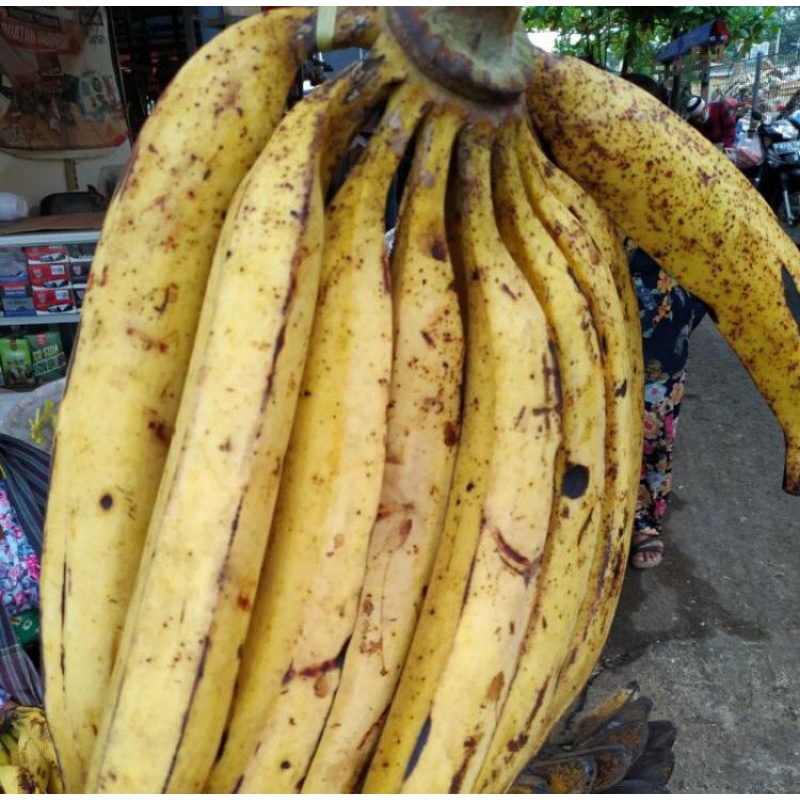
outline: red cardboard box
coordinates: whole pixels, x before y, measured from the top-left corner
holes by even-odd
[[[69,287],[70,283],[70,277],[68,265],[65,263],[54,263],[50,264],[29,264],[28,271],[31,285],[34,289],[39,288],[54,288]]]
[[[65,263],[67,260],[67,247],[63,245],[39,245],[25,248],[28,265],[37,264]]]
[[[71,288],[60,288],[56,289],[33,289],[33,300],[37,315],[43,315],[73,312],[76,310],[76,303],[74,293]]]

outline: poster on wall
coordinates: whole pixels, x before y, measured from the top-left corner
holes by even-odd
[[[107,14],[103,7],[7,7],[0,7],[0,149],[31,155],[71,151],[100,150],[117,147],[128,138],[128,128],[114,69]]]

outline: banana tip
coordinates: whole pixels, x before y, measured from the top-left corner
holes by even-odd
[[[786,457],[783,481],[783,489],[786,493],[800,497],[800,448],[787,444]]]

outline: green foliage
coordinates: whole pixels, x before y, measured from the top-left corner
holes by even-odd
[[[558,32],[557,49],[561,52],[579,56],[597,64],[623,72],[652,72],[655,52],[658,48],[680,35],[716,19],[724,19],[730,33],[729,49],[734,49],[744,56],[753,45],[773,38],[782,24],[781,15],[775,13],[777,7],[720,6],[663,7],[659,6],[596,7],[555,6],[551,7],[524,7],[523,20],[530,31],[552,30]],[[797,30],[800,36],[800,16],[796,16]]]

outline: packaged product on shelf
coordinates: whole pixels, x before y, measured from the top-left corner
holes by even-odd
[[[78,309],[82,308],[84,298],[87,287],[87,284],[81,284],[79,285],[73,284],[73,291],[76,301],[76,305]]]
[[[67,246],[70,277],[74,286],[77,284],[86,284],[97,244],[96,242],[73,244]]]
[[[34,376],[39,384],[63,378],[66,373],[66,358],[60,333],[56,331],[48,331],[30,334],[26,334],[25,338],[28,343]]]
[[[28,282],[27,259],[24,249],[20,247],[0,247],[0,287],[8,283],[15,284],[24,283]]]
[[[66,245],[39,245],[37,246],[29,246],[25,248],[28,265],[63,263],[67,263],[68,258]]]
[[[67,263],[55,263],[51,264],[29,264],[28,269],[28,273],[32,288],[57,288],[68,287],[70,284],[70,276]]]
[[[0,338],[0,366],[5,377],[5,384],[7,388],[33,388],[36,384],[29,345],[25,338],[15,337]]]
[[[58,314],[76,311],[75,297],[71,288],[62,288],[60,289],[34,289],[32,293],[35,310],[37,315],[45,315]]]
[[[97,245],[97,242],[86,242],[82,243],[71,244],[67,245],[67,252],[69,263],[85,263],[92,262]]]
[[[92,262],[69,262],[69,274],[73,285],[87,283]]]
[[[3,316],[7,317],[19,317],[32,316],[36,314],[32,293],[30,288],[24,288],[24,283],[22,288],[7,288],[4,286],[0,286],[0,297],[2,300]]]

